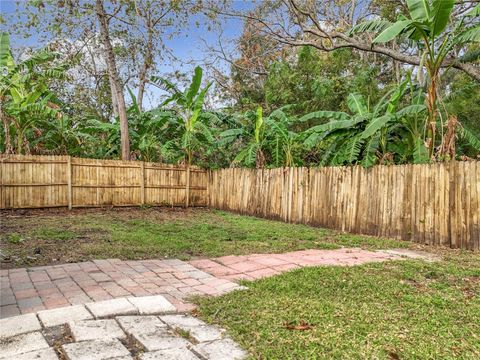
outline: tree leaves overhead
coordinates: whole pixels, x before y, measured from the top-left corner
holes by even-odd
[[[389,26],[391,25],[391,22],[387,20],[379,19],[374,19],[376,20],[365,21],[358,24],[351,28],[347,34],[351,36],[355,34],[359,34],[367,32],[376,32],[376,33],[380,32],[384,30]]]

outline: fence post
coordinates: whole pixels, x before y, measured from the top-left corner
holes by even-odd
[[[455,160],[450,160],[449,167],[449,208],[450,210],[448,228],[449,226],[450,243],[450,247],[454,248],[457,247],[457,240],[458,242],[456,221],[458,215],[456,205],[457,207],[456,200],[456,164]]]
[[[293,197],[293,186],[294,168],[292,167],[288,167],[289,180],[288,187],[288,193],[287,212],[287,222],[292,222],[292,217]]]
[[[71,156],[68,156],[67,159],[67,193],[68,209],[71,210],[72,208],[72,171]]]
[[[185,198],[185,207],[188,208],[189,206],[190,185],[190,166],[191,165],[187,164],[186,173],[186,187],[185,189],[186,193]]]
[[[144,205],[145,203],[145,163],[143,160],[141,163],[141,204]]]
[[[207,169],[205,175],[206,173],[206,207],[209,208],[211,207],[210,200],[210,185],[211,173],[211,169]]]

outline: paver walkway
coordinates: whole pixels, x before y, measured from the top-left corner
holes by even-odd
[[[159,295],[139,298],[120,298],[99,302],[92,306],[79,305],[50,310],[44,310],[34,314],[21,315],[0,320],[0,360],[13,359],[24,360],[28,359],[51,360],[65,359],[72,360],[126,360],[130,359],[151,360],[159,359],[182,360],[239,360],[247,358],[247,353],[225,334],[225,330],[209,325],[190,315],[177,313],[176,308],[163,297]]]
[[[193,305],[183,302],[186,297],[193,294],[218,295],[241,287],[233,281],[241,279],[251,280],[274,275],[299,267],[325,265],[356,265],[369,262],[382,261],[400,258],[395,254],[354,249],[312,250],[298,251],[281,254],[256,254],[244,256],[226,256],[214,259],[194,260],[188,263],[176,259],[166,260],[153,260],[123,261],[114,259],[40,267],[1,270],[0,317],[3,318],[55,308],[129,296],[138,297],[152,295],[163,295],[180,310],[191,310]]]
[[[336,250],[315,250],[315,249],[291,252],[279,254],[257,254],[241,256],[225,256],[217,258],[196,260],[190,261],[190,264],[202,270],[219,278],[236,281],[237,280],[254,280],[265,277],[279,274],[283,272],[302,267],[328,265],[348,266],[359,265],[370,262],[376,262],[397,259],[402,257],[398,254],[381,251],[376,252],[364,250],[357,248],[345,248]]]

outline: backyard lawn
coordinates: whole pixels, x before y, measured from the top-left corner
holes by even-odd
[[[245,348],[255,359],[476,359],[480,357],[480,254],[442,249],[430,250],[442,255],[442,260],[430,263],[418,260],[403,260],[349,267],[330,266],[303,268],[254,282],[243,282],[249,289],[234,292],[218,297],[195,297],[190,299],[200,305],[195,314],[207,321],[226,328],[231,337]],[[283,252],[308,248],[333,249],[344,246],[380,249],[416,246],[408,242],[347,234],[319,228],[285,223],[201,208],[192,209],[146,208],[113,209],[37,210],[3,211],[0,225],[2,262],[3,268],[74,262],[100,258],[142,259],[164,257],[186,259],[238,254]]]
[[[262,359],[480,359],[480,255],[467,254],[463,255],[453,255],[441,262],[431,263],[420,261],[401,261],[371,264],[346,268],[340,267],[326,267],[304,268],[263,280],[245,283],[250,290],[231,293],[218,298],[200,298],[196,300],[200,304],[199,315],[204,318],[228,329],[231,336],[250,352],[253,358]]]
[[[64,209],[37,210],[2,211],[0,224],[2,263],[3,268],[30,266],[83,261],[99,258],[141,259],[169,257],[185,260],[197,257],[215,257],[224,255],[258,253],[283,252],[294,250],[314,248],[323,249],[334,249],[342,246],[371,248],[408,247],[408,242],[347,234],[319,228],[290,224],[200,208],[187,209],[157,208],[74,209],[71,213]]]

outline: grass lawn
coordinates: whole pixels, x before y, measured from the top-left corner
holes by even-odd
[[[17,267],[81,261],[98,258],[110,258],[133,259],[168,257],[187,259],[194,257],[212,257],[235,254],[278,252],[310,248],[333,249],[341,246],[374,248],[409,247],[408,242],[353,235],[302,225],[296,225],[205,209],[137,208],[117,208],[113,209],[75,209],[70,212],[60,209],[22,211],[5,211],[1,212],[0,232],[1,236],[0,249],[3,255],[2,267]]]
[[[480,359],[480,255],[468,254],[464,255],[458,254],[436,264],[419,261],[398,261],[345,268],[341,267],[321,267],[301,269],[263,280],[245,283],[250,290],[230,294],[217,298],[198,298],[200,316],[228,329],[230,334],[256,358],[261,359]]]

